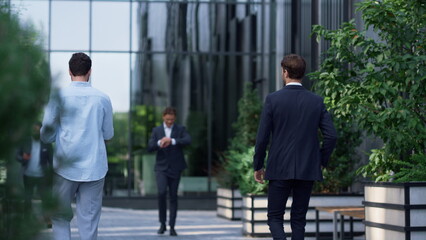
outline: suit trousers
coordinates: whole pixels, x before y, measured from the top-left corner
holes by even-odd
[[[77,225],[80,237],[81,240],[97,240],[98,224],[100,219],[102,204],[102,196],[103,192],[104,178],[96,181],[82,182],[71,181],[56,174],[55,176],[53,188],[53,197],[57,199],[59,204],[58,211],[55,212],[52,217],[52,225],[54,240],[71,240],[70,223],[73,217],[73,213],[71,204],[74,199],[76,200],[76,209]]]
[[[292,240],[303,240],[305,231],[306,219],[306,215],[314,181],[296,180],[269,180],[268,197],[268,223],[272,236],[274,240],[285,240],[286,238],[283,225],[285,209],[288,198],[291,193],[293,198],[290,216],[290,220],[292,232],[291,237]]]
[[[175,176],[172,177],[165,172],[156,171],[156,175],[158,194],[159,219],[159,223],[165,224],[167,219],[167,190],[168,188],[169,196],[169,226],[173,228],[175,225],[177,215],[178,199],[177,193],[180,180],[180,173],[177,177]]]
[[[42,201],[42,204],[43,210],[46,206],[45,200],[49,197],[46,195],[51,193],[48,190],[48,186],[47,182],[44,177],[35,177],[24,175],[23,174],[23,178],[25,193],[25,205],[26,209],[32,209],[32,201],[34,193],[34,189],[37,189],[39,195]]]

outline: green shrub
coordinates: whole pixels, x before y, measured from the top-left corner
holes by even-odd
[[[250,147],[244,152],[238,153],[234,153],[235,157],[240,160],[234,164],[230,170],[234,171],[239,173],[237,181],[238,181],[239,185],[240,192],[243,194],[266,194],[268,185],[266,180],[264,184],[261,184],[255,181],[254,176],[253,163],[254,147]]]
[[[241,167],[242,155],[240,154],[244,154],[255,145],[257,130],[260,119],[262,104],[258,94],[257,90],[252,87],[251,83],[248,83],[245,88],[243,96],[238,102],[238,116],[237,120],[233,125],[235,132],[235,136],[230,141],[228,149],[224,154],[222,163],[223,167],[217,176],[219,184],[223,187],[238,188],[241,183],[241,175],[247,174],[241,169],[238,168]],[[253,155],[251,157],[251,166],[252,162]]]
[[[354,127],[383,140],[384,144],[382,148],[371,153],[368,165],[359,169],[359,173],[376,181],[391,180],[390,174],[394,173],[399,177],[401,168],[400,162],[412,163],[426,151],[426,30],[426,3],[422,0],[385,0],[381,1],[365,1],[361,2],[358,9],[362,14],[366,29],[373,29],[377,35],[375,38],[368,37],[365,31],[358,30],[353,20],[343,24],[339,30],[327,30],[320,26],[314,26],[313,31],[318,37],[330,42],[330,47],[325,53],[320,68],[313,76],[318,79],[317,88],[321,88],[328,106],[332,108],[334,116],[337,121],[346,123],[349,129]],[[402,179],[410,180],[408,176]]]

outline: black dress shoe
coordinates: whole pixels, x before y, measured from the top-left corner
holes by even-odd
[[[170,231],[170,236],[177,236],[177,234],[174,228],[171,228]]]
[[[166,230],[166,225],[165,224],[161,224],[160,229],[156,232],[159,234],[164,234],[164,233],[167,229]]]

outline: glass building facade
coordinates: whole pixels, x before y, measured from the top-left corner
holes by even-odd
[[[256,87],[262,99],[269,93],[282,87],[280,72],[280,61],[283,56],[290,53],[300,54],[306,59],[309,72],[317,68],[326,44],[317,44],[315,38],[310,36],[312,25],[320,24],[330,29],[337,29],[342,22],[354,18],[360,23],[359,17],[354,14],[357,0],[158,0],[10,0],[11,8],[19,14],[25,25],[29,19],[40,34],[40,38],[49,58],[54,86],[61,87],[68,84],[68,60],[73,52],[81,51],[89,54],[93,60],[92,85],[108,94],[111,98],[115,114],[116,137],[108,148],[110,170],[106,178],[105,194],[111,196],[147,196],[156,194],[153,166],[156,156],[146,151],[146,145],[152,128],[161,122],[161,112],[165,106],[177,107],[178,115],[177,122],[186,126],[192,137],[193,143],[185,150],[189,168],[184,172],[180,188],[181,194],[202,194],[214,191],[216,186],[215,175],[221,153],[226,150],[228,141],[233,135],[232,123],[237,119],[237,103],[243,92],[244,86],[249,83]],[[309,89],[312,83],[307,79],[303,84]]]

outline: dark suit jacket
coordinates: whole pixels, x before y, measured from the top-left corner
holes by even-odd
[[[266,150],[272,136],[268,157],[265,175],[265,179],[270,180],[285,180],[289,179],[310,180],[323,180],[321,166],[327,166],[331,154],[335,146],[337,137],[335,129],[330,115],[327,111],[322,98],[307,90],[301,86],[289,85],[278,91],[268,95],[265,101],[259,126],[256,141],[254,160],[254,171],[263,168],[266,154]],[[321,148],[318,133],[319,128],[323,136],[323,142]]]
[[[43,142],[40,139],[40,164],[43,170],[46,171],[46,169],[53,167],[52,165],[53,159],[53,155],[52,144],[47,144]],[[30,138],[25,141],[25,142],[23,146],[18,150],[17,159],[22,165],[25,169],[29,162],[23,159],[23,155],[24,153],[31,154],[32,146],[32,139]]]
[[[163,124],[160,126],[153,128],[152,132],[151,137],[148,143],[148,151],[157,151],[155,169],[155,171],[172,171],[172,173],[178,174],[187,167],[186,163],[184,158],[183,147],[191,143],[191,138],[189,134],[184,127],[174,123],[171,134],[171,138],[174,138],[176,141],[176,145],[170,145],[166,148],[160,148],[157,144],[158,140],[162,139],[165,135]]]

